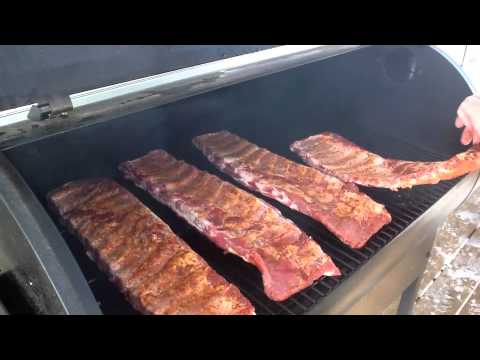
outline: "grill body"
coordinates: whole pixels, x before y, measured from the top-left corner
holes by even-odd
[[[38,281],[49,295],[39,300],[46,313],[95,313],[114,314],[135,313],[119,292],[86,256],[78,239],[68,234],[46,207],[46,193],[68,181],[81,178],[102,176],[111,177],[123,185],[163,219],[222,275],[239,287],[255,306],[258,314],[335,314],[378,313],[406,290],[401,308],[407,313],[419,278],[425,267],[437,227],[448,214],[464,201],[475,186],[478,174],[430,186],[422,186],[396,192],[367,188],[361,189],[375,200],[385,204],[394,220],[373,237],[363,249],[353,250],[342,244],[321,224],[274,201],[256,194],[279,209],[316,240],[342,270],[342,277],[323,279],[284,302],[273,302],[264,295],[259,271],[232,254],[226,255],[169,210],[122,178],[117,168],[119,163],[140,156],[153,149],[161,148],[240,187],[234,180],[216,170],[191,143],[192,138],[203,133],[226,129],[276,153],[300,163],[299,157],[289,151],[289,144],[298,139],[324,131],[337,132],[366,148],[387,157],[423,161],[441,160],[465,149],[459,143],[460,132],[452,125],[458,104],[473,91],[462,74],[445,56],[432,48],[421,46],[374,46],[336,57],[261,77],[132,114],[119,115],[113,120],[55,135],[4,150],[0,157],[0,172],[4,191],[13,195],[4,202],[15,223],[23,232],[25,247],[18,259],[31,257],[30,264],[49,263],[58,273],[36,270],[44,277]]]

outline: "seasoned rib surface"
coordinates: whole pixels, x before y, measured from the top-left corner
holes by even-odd
[[[218,274],[159,218],[130,193],[115,182],[108,179],[86,179],[67,183],[49,194],[49,200],[52,206],[73,233],[80,237],[85,246],[90,257],[95,260],[102,270],[108,273],[111,280],[115,282],[133,306],[142,313],[162,315],[208,314],[241,315],[254,315],[254,308],[233,284],[229,283]]]
[[[431,162],[419,162],[387,159],[366,150],[337,134],[326,132],[295,142],[291,145],[291,150],[295,152],[308,164],[328,174],[335,176],[344,181],[366,186],[386,188],[393,190],[401,188],[410,188],[415,185],[430,184],[436,184],[440,181],[452,179],[480,169],[480,147],[476,146],[445,161]]]
[[[272,300],[281,301],[310,285],[321,276],[332,276],[341,274],[328,255],[323,252],[319,245],[303,232],[292,222],[282,216],[278,210],[258,198],[215,176],[177,159],[162,150],[154,150],[141,158],[123,163],[120,168],[128,179],[132,180],[139,186],[147,191],[160,202],[168,206],[222,249],[239,256],[259,269],[262,275],[265,292]]]
[[[257,146],[227,131],[207,134],[196,137],[193,142],[219,169],[228,174],[250,189],[257,191],[284,204],[292,209],[305,214],[322,223],[344,243],[354,248],[360,248],[383,226],[391,221],[391,217],[383,205],[375,202],[365,194],[361,193],[354,184],[346,184],[336,178],[309,167],[289,160]]]

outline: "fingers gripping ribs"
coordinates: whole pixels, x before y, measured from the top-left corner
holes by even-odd
[[[296,142],[291,145],[291,150],[296,153],[309,165],[346,182],[350,182],[365,186],[379,187],[394,190],[401,188],[410,188],[415,185],[428,184],[435,184],[440,181],[452,179],[480,169],[480,147],[476,146],[463,153],[458,154],[446,161],[430,162],[419,162],[387,159],[366,150],[335,133],[325,132]]]

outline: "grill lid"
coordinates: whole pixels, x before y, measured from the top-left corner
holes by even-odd
[[[193,66],[177,70],[114,84],[110,82],[105,86],[71,94],[72,87],[57,85],[34,99],[35,104],[22,106],[0,112],[0,146],[4,148],[19,142],[26,141],[98,122],[112,119],[118,116],[136,112],[237,83],[345,53],[362,48],[357,45],[304,45],[300,46],[284,46]],[[200,49],[195,61],[200,63],[204,58]],[[86,79],[91,76],[82,72]],[[70,84],[77,84],[74,78]],[[129,74],[127,65],[125,73]],[[70,79],[70,75],[63,74]]]
[[[161,45],[154,46],[148,45],[63,45],[59,46],[51,45],[20,45],[10,46],[2,45],[0,49],[0,78],[2,85],[0,89],[0,111],[35,103],[39,100],[53,94],[72,94],[170,71],[266,49],[274,47],[273,45]]]

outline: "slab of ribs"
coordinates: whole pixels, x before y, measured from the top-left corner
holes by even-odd
[[[323,276],[335,276],[341,273],[330,258],[313,239],[303,232],[290,220],[282,216],[279,210],[245,191],[207,172],[202,171],[183,161],[179,161],[163,150],[155,150],[140,158],[122,163],[120,169],[126,177],[145,190],[160,202],[169,207],[219,247],[229,253],[235,254],[258,268],[262,275],[264,290],[269,298],[276,301],[283,301],[299,291],[309,286],[316,280]]]
[[[210,161],[222,171],[228,174],[245,186],[277,201],[322,223],[343,242],[353,248],[363,247],[369,239],[385,225],[391,221],[391,217],[383,205],[378,203],[359,191],[355,184],[347,184],[335,177],[323,173],[315,169],[295,162],[275,154],[227,131],[196,136],[193,141],[194,145],[204,153]]]
[[[109,274],[111,280],[115,282],[132,305],[143,314],[254,315],[254,307],[241,293],[238,288],[228,282],[218,274],[159,218],[130,193],[115,182],[107,179],[89,179],[67,183],[49,194],[49,202],[70,230],[82,240],[90,257],[96,261],[100,268]]]
[[[415,185],[430,184],[437,184],[439,181],[453,179],[473,171],[480,169],[480,146],[474,146],[467,151],[456,155],[446,161],[430,162],[421,162],[387,159],[368,151],[337,134],[329,132],[324,132],[293,143],[290,148],[296,153],[309,165],[344,181],[366,186],[385,188],[396,190],[400,188],[410,188]]]

